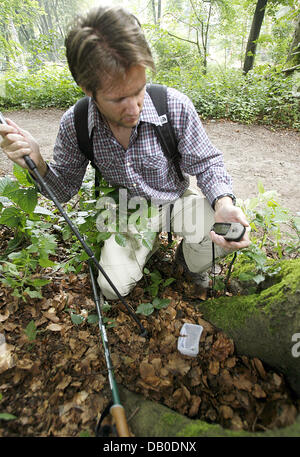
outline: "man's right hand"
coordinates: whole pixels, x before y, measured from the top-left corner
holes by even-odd
[[[47,170],[47,166],[40,153],[39,145],[38,144],[29,132],[21,129],[14,122],[9,119],[6,119],[7,124],[0,124],[0,134],[3,138],[3,140],[0,144],[1,147],[9,159],[16,163],[22,167],[28,169],[28,168],[23,157],[28,154],[35,163],[41,176],[45,176]]]

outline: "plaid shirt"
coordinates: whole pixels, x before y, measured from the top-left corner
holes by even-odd
[[[153,126],[162,124],[149,95],[145,93],[144,104],[138,124],[132,131],[127,151],[117,140],[104,122],[94,102],[90,99],[88,113],[88,121],[89,135],[93,134],[94,160],[103,177],[109,184],[127,189],[129,196],[141,196],[147,199],[161,203],[166,203],[174,201],[182,195],[189,185],[189,175],[197,177],[197,184],[211,204],[217,196],[227,193],[232,193],[231,179],[224,166],[222,154],[212,145],[205,132],[198,115],[192,103],[186,96],[174,89],[168,88],[167,94],[168,102],[168,109],[178,143],[178,149],[181,156],[181,169],[185,177],[184,182],[180,181],[174,166],[167,158],[163,152]],[[50,163],[45,179],[47,183],[61,202],[66,202],[77,193],[81,186],[88,163],[88,161],[80,151],[77,143],[74,122],[74,107],[71,107],[62,117],[53,155],[55,163]]]

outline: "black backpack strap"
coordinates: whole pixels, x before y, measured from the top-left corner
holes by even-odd
[[[147,91],[150,96],[158,114],[160,117],[162,122],[162,126],[155,126],[155,129],[160,142],[166,156],[171,159],[174,164],[177,173],[180,180],[183,181],[184,179],[180,166],[180,155],[178,149],[178,144],[168,111],[167,100],[167,90],[166,86],[157,84],[147,85]]]
[[[88,126],[88,115],[89,97],[86,96],[77,101],[74,107],[74,118],[75,128],[77,136],[77,140],[80,150],[84,156],[88,159],[95,170],[95,194],[97,198],[99,195],[99,189],[98,191],[99,183],[99,175],[94,161],[93,140],[89,135]]]
[[[78,144],[81,151],[91,162],[93,164],[94,160],[93,151],[93,144],[92,140],[89,136],[88,127],[88,115],[89,97],[84,97],[77,101],[74,107],[74,120],[77,137]]]

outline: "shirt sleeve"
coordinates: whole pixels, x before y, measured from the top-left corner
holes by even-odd
[[[178,149],[181,156],[181,169],[186,173],[192,176],[196,176],[198,186],[211,204],[220,195],[229,193],[233,195],[232,180],[226,169],[223,158],[223,154],[211,143],[205,131],[193,104],[185,95],[181,94],[180,100],[177,96],[177,106],[173,112],[174,117],[173,122],[176,135],[179,141],[178,145]],[[181,106],[178,106],[179,102]]]
[[[62,117],[54,148],[53,157],[53,162],[48,164],[48,170],[44,178],[44,179],[56,196],[60,202],[66,202],[72,198],[80,189],[89,160],[81,153],[77,143],[74,121],[74,112],[72,107]],[[46,196],[48,195],[41,188],[41,193]]]

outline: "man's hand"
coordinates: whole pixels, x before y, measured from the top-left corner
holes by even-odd
[[[3,140],[0,144],[1,147],[9,159],[24,168],[28,168],[23,157],[29,155],[36,165],[41,175],[44,177],[47,171],[47,166],[40,153],[39,146],[30,133],[19,128],[13,121],[6,118],[7,124],[0,124],[0,134],[3,138]]]
[[[241,223],[244,227],[249,227],[249,224],[244,214],[241,209],[233,205],[231,197],[224,197],[216,202],[215,209],[215,222],[237,222]],[[210,232],[211,240],[216,244],[229,251],[233,251],[242,249],[248,247],[251,243],[249,239],[249,232],[246,228],[246,231],[243,237],[240,241],[236,242],[232,241],[233,242],[226,241],[223,236],[217,234],[213,231]]]

